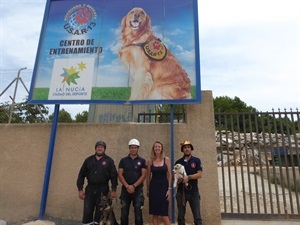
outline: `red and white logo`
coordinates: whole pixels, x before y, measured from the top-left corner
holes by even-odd
[[[96,22],[95,21],[97,17],[97,14],[95,10],[91,5],[83,4],[78,4],[71,8],[66,14],[64,19],[67,23],[64,25],[64,29],[69,33],[73,35],[83,35],[87,33],[92,30],[96,26]]]

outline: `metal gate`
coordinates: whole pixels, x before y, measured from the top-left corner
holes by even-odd
[[[286,109],[284,112],[263,112],[237,113],[215,112],[216,132],[217,152],[221,208],[222,218],[283,219],[300,219],[300,140],[300,113],[291,111],[287,113]]]

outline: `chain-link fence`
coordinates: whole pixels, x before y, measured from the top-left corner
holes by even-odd
[[[27,104],[32,76],[33,70],[31,69],[22,68],[18,70],[14,70],[0,71],[0,123],[29,123],[52,122],[55,105],[35,105]],[[67,105],[60,105],[59,110],[58,122],[71,123],[82,123],[86,122],[93,123],[122,122],[165,122],[170,121],[170,116],[163,114],[161,110],[158,115],[157,105],[107,105],[103,104],[99,105],[77,104],[71,104]],[[184,122],[184,106],[175,111],[175,122]]]
[[[27,100],[29,95],[30,87],[33,71],[32,69],[21,68],[17,70],[10,70],[0,71],[0,123],[25,123],[48,122],[52,119],[54,111],[54,105],[31,105],[27,104]],[[85,122],[87,121],[89,105],[60,105],[60,122]]]

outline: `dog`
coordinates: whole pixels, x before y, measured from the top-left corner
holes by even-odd
[[[125,66],[130,75],[131,81],[131,92],[129,100],[162,99],[191,99],[190,86],[191,88],[191,82],[187,74],[178,61],[174,56],[158,38],[151,32],[151,20],[143,8],[134,7],[121,21],[121,40],[122,46],[119,52],[119,57],[121,61]]]
[[[120,225],[116,222],[116,218],[113,209],[112,203],[112,199],[107,196],[106,196],[101,193],[101,197],[99,205],[100,210],[101,214],[101,217],[99,225]]]
[[[179,164],[175,164],[177,165],[174,165],[173,171],[174,179],[173,183],[173,187],[176,188],[177,184],[179,179],[182,179],[187,176],[187,174],[183,165]],[[188,183],[184,184],[187,186],[188,186]]]

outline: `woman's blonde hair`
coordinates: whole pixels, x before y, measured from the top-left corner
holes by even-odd
[[[155,141],[152,147],[151,156],[151,160],[155,160],[156,158],[155,152],[154,151],[154,147],[156,143],[157,145],[157,143],[161,145],[162,152],[161,153],[161,159],[163,159],[165,157],[164,148],[163,144],[159,141]]]

